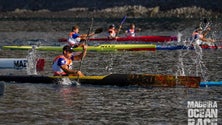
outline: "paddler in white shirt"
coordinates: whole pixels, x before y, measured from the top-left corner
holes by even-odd
[[[139,29],[137,29],[135,28],[135,24],[131,23],[133,24],[130,24],[130,28],[129,29],[125,31],[126,36],[129,37],[135,37],[136,35],[136,33],[134,32],[141,31],[140,27]]]
[[[200,45],[207,44],[207,45],[212,43],[216,41],[210,38],[206,38],[207,33],[208,34],[211,29],[209,27],[205,30],[204,30],[200,27],[196,27],[195,30],[192,35],[192,39],[196,42],[196,44]]]
[[[69,34],[68,40],[68,44],[72,47],[77,47],[83,44],[83,41],[87,39],[87,34],[81,34],[80,36],[79,32],[79,28],[76,24],[76,26],[74,26],[73,25],[72,30]],[[94,33],[89,34],[88,37],[92,36],[96,33],[92,32]]]

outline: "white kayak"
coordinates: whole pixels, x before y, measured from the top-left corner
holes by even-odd
[[[0,58],[0,69],[22,69],[27,68],[28,64],[28,60],[25,58]],[[44,63],[45,63],[44,59],[38,59],[36,65],[36,69],[39,70],[43,70],[44,68]]]

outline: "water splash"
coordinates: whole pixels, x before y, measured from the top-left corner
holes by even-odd
[[[182,40],[181,39],[182,35],[183,37],[182,33],[178,33],[177,36],[177,41],[179,44]]]
[[[36,64],[35,63],[35,59],[36,53],[35,55],[36,51],[35,53],[35,47],[33,46],[31,51],[30,51],[26,57],[28,61],[27,68],[27,74],[30,75],[36,75],[37,73],[36,69],[35,68]]]
[[[205,81],[206,81],[208,77],[207,76],[207,69],[205,63],[203,61],[203,53],[202,49],[199,45],[195,44],[194,43],[194,47],[196,55],[195,63],[196,67],[196,71],[195,75],[197,76],[201,76],[204,82]]]
[[[179,55],[177,69],[178,69],[176,73],[176,76],[179,76],[177,75],[181,76],[185,76],[186,75],[185,72],[184,64],[183,60],[183,56],[182,51],[179,51]]]
[[[80,83],[74,80],[74,81],[69,79],[69,77],[64,77],[62,78],[57,82],[61,85],[68,85],[66,86],[70,85],[73,85],[80,86]]]
[[[37,75],[36,67],[38,56],[36,53],[36,46],[32,46],[32,47],[31,51],[29,51],[27,56],[26,57],[28,61],[26,70],[28,75]]]
[[[111,58],[110,59],[106,64],[105,69],[108,73],[112,73],[114,62],[114,55],[116,54],[110,54]]]
[[[198,41],[190,42],[190,40],[183,40],[185,41],[181,42],[183,45],[187,47],[187,50],[179,50],[179,54],[177,68],[178,69],[176,73],[176,75],[180,75],[183,76],[187,75],[191,75],[200,76],[205,82],[207,79],[207,70],[206,66],[203,61],[203,52],[201,47],[196,42]],[[195,51],[190,50],[192,47],[194,50]]]

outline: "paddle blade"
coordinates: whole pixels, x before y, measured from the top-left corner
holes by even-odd
[[[103,32],[103,28],[99,28],[95,30],[95,34],[97,34]]]
[[[205,24],[208,23],[208,21],[205,17],[203,21]]]

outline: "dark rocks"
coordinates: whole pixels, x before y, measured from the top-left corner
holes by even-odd
[[[147,18],[151,17],[156,18],[170,17],[185,18],[201,18],[205,17],[212,18],[217,18],[222,17],[220,13],[212,11],[213,10],[206,10],[206,9],[194,6],[190,7],[184,7],[172,9],[167,10],[163,11],[160,6],[156,6],[151,8],[149,8],[142,6],[119,6],[121,7],[116,7],[108,8],[97,10],[91,10],[88,8],[71,8],[67,10],[63,11],[52,11],[44,9],[45,10],[39,10],[35,11],[23,9],[15,9],[15,11],[5,12],[0,12],[0,18],[4,19],[11,18],[34,18],[38,17],[51,18],[92,18],[90,17],[99,18],[118,18],[122,17],[126,15],[130,18]]]
[[[116,0],[109,1],[105,0],[83,0],[76,2],[72,0],[66,0],[65,2],[60,0],[49,1],[47,0],[20,0],[19,2],[16,0],[2,0],[0,3],[0,17],[6,14],[7,15],[16,17],[17,16],[35,16],[33,17],[46,16],[51,18],[64,17],[97,17],[121,17],[125,15],[135,18],[146,17],[169,17],[192,18],[198,18],[203,16],[208,17],[219,17],[221,16],[220,12],[222,12],[222,0],[214,0],[213,2],[210,0],[188,0],[184,1],[166,0],[120,0],[122,1]],[[9,13],[2,13],[7,12]]]

